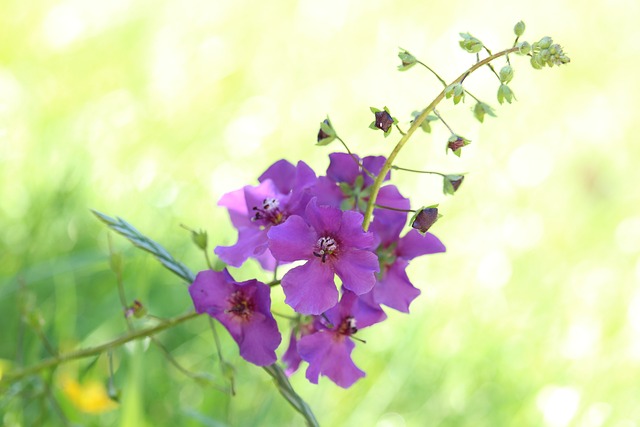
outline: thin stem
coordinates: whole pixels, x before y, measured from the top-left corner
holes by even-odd
[[[112,262],[111,267],[112,271],[115,273],[119,298],[124,315],[128,330],[131,332],[134,328],[130,318],[126,315],[127,309],[127,305],[126,296],[123,283],[122,271],[122,267],[120,263],[116,264]],[[107,234],[108,240],[109,256],[112,261],[117,255],[113,250],[111,234]]]
[[[46,369],[54,367],[64,363],[100,354],[106,351],[120,346],[128,342],[151,336],[192,319],[200,315],[200,313],[190,312],[189,313],[169,319],[164,323],[151,327],[134,331],[106,343],[93,347],[77,350],[44,360],[38,363],[22,369],[6,372],[0,381],[0,383],[12,382]]]
[[[282,280],[274,280],[266,284],[270,287],[273,287],[279,285],[280,285],[281,281]]]
[[[214,270],[213,265],[210,259],[208,252],[209,251],[205,248],[203,251],[205,258],[206,263],[208,267],[210,270]]]
[[[428,174],[440,175],[441,176],[445,178],[446,174],[440,172],[432,171],[426,171],[418,170],[407,168],[392,165],[391,169],[410,172]]]
[[[401,212],[410,212],[414,213],[416,212],[415,210],[407,209],[403,209],[386,206],[377,204],[375,204],[375,207],[378,208],[396,211]]]
[[[405,135],[406,134],[400,127],[396,122],[395,125],[395,126],[401,135]]]
[[[447,85],[444,79],[439,76],[433,69],[424,63],[418,60],[417,59],[417,63],[423,66],[427,69],[442,83],[445,88],[447,87]]]
[[[413,122],[411,126],[407,131],[400,139],[388,157],[376,179],[371,187],[371,192],[365,213],[363,223],[363,229],[367,231],[371,222],[373,211],[378,194],[383,182],[384,178],[391,168],[395,159],[404,146],[426,118],[441,101],[444,97],[444,88],[422,112]],[[490,56],[472,66],[451,83],[461,83],[466,77],[478,69],[496,59],[509,53],[517,51],[519,48],[510,48]]]
[[[475,100],[478,102],[481,102],[477,97],[467,90],[465,89],[463,90]]]
[[[441,116],[435,108],[433,110],[434,115],[445,125],[452,135],[457,135]]]

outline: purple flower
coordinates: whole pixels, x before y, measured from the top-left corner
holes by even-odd
[[[273,364],[277,359],[275,352],[281,341],[276,322],[270,311],[270,288],[256,279],[238,283],[232,277],[226,269],[220,272],[209,270],[202,271],[198,273],[195,280],[189,287],[189,292],[194,303],[195,308],[198,313],[206,313],[217,320],[228,330],[232,337],[238,344],[241,356],[248,361],[257,365],[262,366]]]
[[[380,264],[380,269],[377,282],[373,290],[374,301],[400,311],[409,313],[409,304],[420,294],[420,290],[412,285],[405,271],[411,259],[421,255],[444,252],[445,248],[438,238],[429,232],[424,235],[413,229],[401,238],[399,237],[406,220],[398,221],[397,212],[386,211],[378,213],[371,225],[371,229],[379,240],[377,252]]]
[[[280,281],[286,297],[284,301],[301,314],[320,314],[332,307],[338,302],[338,293],[334,280],[334,275],[338,275],[345,288],[359,295],[369,292],[376,282],[375,274],[379,269],[378,260],[375,254],[371,252],[374,242],[373,234],[362,230],[363,215],[353,211],[344,211],[328,206],[318,206],[315,197],[306,206],[304,218],[297,215],[290,216],[287,221],[270,229],[268,233],[270,251],[278,261],[287,262],[306,260],[307,262],[288,271]]]
[[[274,164],[259,178],[260,184],[256,186],[247,186],[242,189],[225,194],[217,204],[227,207],[232,223],[238,230],[238,241],[233,246],[217,246],[214,251],[225,263],[238,268],[250,257],[256,258],[266,270],[273,270],[276,262],[268,251],[268,243],[267,232],[271,226],[283,223],[290,215],[302,213],[311,196],[310,189],[316,182],[316,175],[304,162],[300,162],[295,167],[285,160],[280,160]]]
[[[319,375],[326,376],[341,387],[348,388],[360,378],[366,374],[356,366],[351,359],[351,353],[355,345],[351,338],[358,330],[384,320],[384,314],[370,309],[367,305],[359,303],[359,298],[353,293],[345,290],[338,305],[326,312],[322,319],[317,317],[318,331],[301,337],[297,345],[297,349],[301,358],[309,363],[305,378],[317,385]]]
[[[299,338],[310,334],[316,332],[315,322],[312,317],[307,317],[300,320],[300,322],[291,330],[289,344],[287,349],[282,357],[282,361],[286,366],[285,374],[289,376],[297,371],[302,360],[297,350],[297,345]]]

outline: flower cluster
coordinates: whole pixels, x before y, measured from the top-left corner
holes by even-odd
[[[265,270],[272,271],[285,264],[297,262],[280,278],[269,285],[281,284],[286,303],[298,314],[289,335],[289,345],[282,357],[289,374],[295,372],[303,360],[309,364],[305,376],[314,384],[322,374],[346,389],[365,374],[351,361],[351,353],[355,346],[354,336],[359,330],[386,319],[382,306],[408,313],[411,303],[421,292],[413,286],[404,270],[414,257],[445,251],[444,246],[435,236],[416,226],[401,237],[411,202],[393,185],[386,183],[377,195],[373,221],[368,231],[363,230],[363,213],[367,206],[375,177],[380,174],[386,158],[373,156],[362,158],[352,154],[333,153],[325,176],[318,176],[303,162],[294,165],[284,160],[278,161],[259,177],[259,184],[225,194],[218,203],[227,208],[233,225],[238,231],[238,241],[232,246],[217,246],[214,253],[229,266],[240,267],[249,257],[257,260]],[[270,308],[270,287],[256,280],[236,282],[226,269],[220,273],[210,270],[200,272],[189,289],[197,312],[206,313],[219,320],[228,330],[240,348],[240,355],[251,363],[262,366],[274,363],[281,336]]]

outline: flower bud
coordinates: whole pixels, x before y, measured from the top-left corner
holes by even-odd
[[[125,310],[125,317],[128,318],[132,316],[139,319],[147,315],[147,310],[145,306],[139,301],[138,300],[134,300],[131,306],[127,307]]]
[[[513,93],[509,87],[505,84],[501,84],[498,91],[497,95],[498,103],[503,104],[506,100],[510,105],[515,98],[515,97]]]
[[[527,55],[531,50],[531,46],[528,42],[524,41],[522,42],[520,42],[515,46],[519,48],[519,50],[517,53],[520,55]]]
[[[509,65],[503,66],[499,73],[500,80],[501,82],[506,84],[510,82],[513,78],[514,73],[513,68]]]
[[[453,195],[458,189],[462,183],[464,179],[464,175],[445,175],[443,178],[443,193]]]
[[[553,42],[552,38],[547,36],[545,36],[538,42],[537,43],[539,49],[548,49],[551,45]]]
[[[462,146],[463,147],[470,144],[470,140],[458,135],[454,134],[448,139],[447,148],[451,150],[451,151],[460,158]]]
[[[370,107],[371,111],[374,113],[375,119],[370,125],[369,127],[373,129],[379,129],[383,131],[385,135],[385,137],[389,135],[391,131],[392,125],[398,121],[391,116],[389,111],[386,106],[382,111],[374,107]]]
[[[459,45],[465,50],[470,53],[477,53],[481,51],[483,46],[482,42],[478,39],[472,36],[468,33],[459,33],[463,40],[459,41]]]
[[[420,126],[423,131],[427,133],[431,133],[431,128],[430,123],[433,121],[437,121],[438,119],[436,116],[432,115],[427,115],[427,117],[423,121]],[[414,118],[414,120],[412,120],[412,122],[423,113],[420,111],[415,111],[411,113]]]
[[[317,145],[323,146],[327,145],[333,141],[338,136],[334,129],[328,117],[322,122],[321,122],[319,131],[317,137]]]
[[[405,71],[409,69],[414,66],[417,62],[417,59],[407,51],[403,49],[400,49],[402,50],[398,53],[398,57],[399,57],[402,63],[402,64],[398,66],[398,70],[401,71]]]
[[[488,104],[481,102],[477,102],[474,107],[474,108],[473,112],[476,119],[482,123],[483,123],[485,114],[488,114],[489,116],[496,117],[496,116],[492,108]]]
[[[445,97],[448,99],[452,97],[454,104],[458,104],[462,100],[464,100],[465,91],[461,83],[456,83],[449,86],[445,89]]]
[[[518,37],[522,36],[525,30],[525,24],[523,21],[519,21],[514,27],[514,32],[517,37]]]
[[[415,213],[411,220],[412,228],[416,229],[422,234],[426,233],[437,220],[441,216],[438,212],[437,205],[422,208]]]

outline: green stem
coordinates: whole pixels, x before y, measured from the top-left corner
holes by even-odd
[[[410,172],[427,174],[431,174],[438,175],[444,177],[447,175],[445,174],[434,171],[425,171],[407,168],[392,165],[391,169]]]
[[[34,365],[18,370],[6,372],[0,381],[0,383],[4,383],[13,382],[25,377],[46,369],[54,367],[74,360],[88,357],[100,354],[108,350],[122,345],[128,342],[151,336],[170,328],[199,316],[199,313],[191,312],[186,314],[169,319],[164,323],[151,327],[134,331],[108,342],[98,346],[74,351],[44,360]]]
[[[373,211],[378,194],[383,182],[384,178],[391,168],[395,159],[404,146],[426,118],[427,116],[438,104],[444,98],[445,90],[443,89],[436,97],[422,112],[413,122],[411,126],[407,131],[400,139],[388,157],[380,172],[377,176],[372,186],[368,204],[365,213],[363,223],[363,229],[367,231],[372,220]],[[490,56],[472,66],[458,77],[452,84],[459,83],[472,73],[483,66],[500,57],[518,50],[518,48],[510,48]]]
[[[447,85],[444,79],[439,76],[433,69],[424,63],[420,61],[417,61],[417,63],[423,66],[428,70],[442,83],[445,88],[447,87]]]

